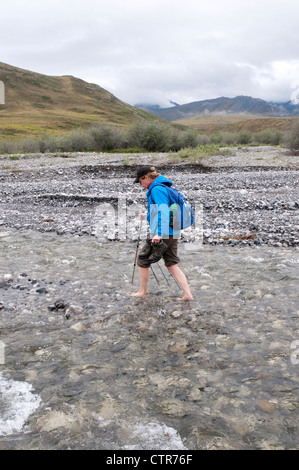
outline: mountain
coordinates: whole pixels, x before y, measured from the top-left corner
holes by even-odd
[[[135,104],[134,107],[150,112],[155,111],[152,113],[153,115],[156,110],[160,111],[158,110],[169,109],[156,104],[138,103],[139,104]],[[169,104],[172,105],[171,108],[174,106],[179,106],[179,104],[170,100],[169,99]]]
[[[229,114],[238,114],[259,115],[273,117],[287,117],[299,115],[299,105],[294,105],[290,102],[286,103],[269,103],[264,100],[247,96],[238,96],[233,98],[222,97],[214,99],[199,101],[171,107],[167,108],[161,108],[153,106],[142,106],[141,109],[149,112],[160,118],[170,121],[201,115],[220,114],[224,115]]]
[[[121,101],[108,91],[95,84],[88,83],[72,76],[50,76],[22,69],[0,62],[0,83],[3,82],[5,87],[5,104],[0,104],[0,138],[15,138],[39,135],[45,132],[61,133],[80,126],[88,126],[103,121],[114,125],[126,126],[138,120],[156,120],[157,118],[150,114]]]
[[[299,114],[299,105],[297,104],[295,104],[290,101],[284,103],[270,102],[268,103],[273,106],[279,112],[284,113],[288,113],[288,116],[298,116]]]

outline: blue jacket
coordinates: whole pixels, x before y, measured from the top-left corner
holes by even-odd
[[[161,182],[169,186],[172,186],[172,182],[164,177],[163,175],[159,175],[151,184],[146,194],[147,195],[148,209],[147,218],[150,228],[150,233],[152,236],[157,235],[161,236],[163,238],[167,238],[171,235],[178,235],[181,231],[174,231],[172,227],[169,225],[170,219],[169,207],[170,203],[170,197],[169,199],[167,188],[161,185]]]

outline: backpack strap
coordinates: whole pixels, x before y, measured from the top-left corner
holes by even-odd
[[[169,185],[162,182],[157,184],[150,190],[150,195],[152,190],[153,189],[158,186],[160,186],[166,188],[167,190],[169,189]],[[169,191],[167,191],[168,196],[169,200],[169,206],[171,205],[170,194],[169,196]]]

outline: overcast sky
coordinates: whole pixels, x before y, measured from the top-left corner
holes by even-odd
[[[72,75],[101,86],[132,105],[142,102],[167,106],[170,100],[180,104],[223,96],[247,95],[273,101],[289,101],[292,96],[299,96],[299,0],[74,0],[0,0],[0,61],[22,68],[49,75]]]

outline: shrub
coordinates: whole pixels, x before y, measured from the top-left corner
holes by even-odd
[[[111,126],[105,125],[97,127],[93,127],[89,132],[91,139],[91,145],[94,150],[103,151],[110,151],[122,147],[122,137],[121,132],[117,129]]]
[[[267,130],[262,130],[257,133],[253,136],[253,140],[258,143],[260,144],[273,145],[278,145],[281,143],[282,139],[282,132],[278,130],[277,130],[265,129]]]
[[[235,133],[227,132],[223,132],[222,135],[222,144],[225,145],[236,145],[238,137],[239,136]]]
[[[222,142],[222,133],[220,132],[216,132],[211,135],[210,140],[212,144],[221,144]]]
[[[183,131],[179,139],[179,145],[180,143],[178,150],[181,148],[190,147],[194,148],[201,144],[199,135],[198,134],[195,130],[190,129],[190,130]]]
[[[243,145],[249,144],[251,141],[252,137],[250,132],[242,130],[237,133],[237,141],[236,143]]]
[[[169,137],[168,150],[170,150],[176,152],[182,148],[182,140],[183,132],[176,129],[170,129],[169,132]]]
[[[44,135],[38,139],[39,149],[40,153],[45,153],[50,152],[48,153],[53,153],[59,150],[58,139],[60,138],[50,135]]]
[[[93,142],[91,136],[86,132],[80,129],[75,129],[68,134],[64,136],[60,137],[56,139],[56,146],[58,150],[66,152],[73,152],[77,151],[80,152],[87,151],[92,149]]]
[[[143,148],[147,151],[168,151],[171,147],[171,134],[169,131],[170,127],[166,125],[160,123],[138,122],[133,125],[129,131],[130,141],[131,139],[131,145]]]
[[[19,147],[17,143],[10,141],[2,141],[4,142],[0,142],[0,154],[9,154],[16,153],[19,151]]]
[[[39,143],[36,139],[30,138],[26,138],[28,139],[25,139],[21,142],[20,147],[23,153],[38,153],[40,149],[39,147]]]
[[[286,142],[289,149],[297,154],[299,151],[299,118],[294,121],[294,122],[291,130],[287,137],[287,142]]]
[[[209,136],[205,134],[202,134],[198,136],[198,145],[200,146],[205,145],[209,145],[211,142],[211,140]]]

